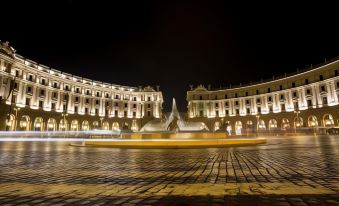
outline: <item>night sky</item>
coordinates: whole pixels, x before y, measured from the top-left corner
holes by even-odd
[[[0,40],[4,41],[8,40],[18,53],[37,62],[65,72],[95,80],[130,86],[149,85],[154,86],[159,85],[165,99],[164,106],[165,112],[170,109],[172,96],[176,98],[180,111],[186,111],[186,92],[190,85],[210,84],[214,87],[242,84],[283,74],[324,62],[325,58],[330,59],[339,56],[339,16],[336,5],[302,4],[283,4],[276,1],[272,4],[247,3],[242,1],[237,4],[232,4],[222,1],[102,1],[34,1],[34,3],[11,1],[1,2],[1,17]]]

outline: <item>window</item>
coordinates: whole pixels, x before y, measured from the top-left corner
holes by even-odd
[[[136,112],[133,112],[133,117],[136,117]]]
[[[216,94],[215,99],[216,101],[218,98]]]
[[[147,113],[147,116],[151,116],[151,112],[149,110]]]
[[[44,79],[42,79],[41,82],[42,85],[45,85],[46,84],[46,80]]]
[[[305,84],[309,84],[309,80],[307,79],[305,79]]]
[[[235,101],[235,105],[238,105],[240,103],[237,101]]]
[[[325,86],[321,86],[321,92],[325,92],[326,91]]]
[[[109,110],[107,108],[105,111],[105,115],[109,116],[107,115],[109,115]]]
[[[323,75],[320,75],[319,78],[320,81],[323,80]]]
[[[273,108],[270,104],[269,108],[269,112],[273,112]]]
[[[260,103],[261,101],[259,97],[257,100],[257,103]]]
[[[307,104],[309,108],[310,107],[312,106],[312,100],[307,100]]]
[[[136,104],[133,104],[133,108],[136,108]]]
[[[69,99],[68,98],[67,94],[66,93],[64,96],[64,101]]]
[[[259,90],[256,90],[256,94],[258,95],[259,94]]]
[[[297,92],[293,92],[293,97],[297,97]]]
[[[270,102],[272,101],[272,97],[270,95],[268,98],[269,103]]]
[[[114,114],[117,118],[118,114],[118,110],[115,110],[114,113]]]
[[[109,101],[106,101],[105,104],[106,107],[109,106]]]
[[[29,81],[33,81],[33,76],[31,75],[29,75],[28,78]]]
[[[90,95],[90,91],[88,90],[86,90],[86,94],[89,95]]]
[[[107,92],[106,94],[106,98],[109,98],[109,94]]]
[[[89,99],[86,99],[85,102],[87,104],[89,104]]]
[[[95,115],[98,115],[99,113],[99,109],[95,109]]]
[[[118,107],[118,102],[115,102],[115,107]]]
[[[239,115],[239,109],[236,109],[236,115]]]
[[[54,81],[53,87],[56,88],[58,87],[58,84],[55,82]]]
[[[98,93],[97,91],[96,96],[99,97],[100,95],[99,91]]]
[[[119,95],[115,95],[115,99],[119,99]]]
[[[74,108],[74,112],[77,113],[78,113],[78,107],[76,105]]]
[[[151,108],[151,104],[147,104],[147,108]]]
[[[283,89],[282,85],[280,85],[279,88],[281,91]]]
[[[338,76],[339,74],[338,70],[335,70],[334,73],[335,76]]]
[[[32,92],[32,87],[28,86],[30,87],[27,87],[27,92],[30,93]]]
[[[224,111],[226,112],[226,116],[230,115],[229,114],[229,110]]]
[[[267,92],[270,93],[271,91],[270,87],[269,89],[268,87]]]
[[[147,101],[151,101],[151,96],[150,98],[149,96]]]
[[[45,91],[44,90],[40,90],[40,96],[44,96],[45,95]]]
[[[245,96],[248,96],[248,92],[247,93],[246,91]]]
[[[248,113],[246,114],[250,114],[250,108],[247,108],[246,112]]]
[[[124,107],[127,108],[128,106],[127,102],[126,104],[125,102]]]
[[[246,104],[249,104],[249,100],[246,100]]]
[[[54,110],[56,109],[56,104],[54,103],[51,104],[51,109]]]
[[[18,83],[16,81],[14,84],[14,89],[17,90],[18,88]]]
[[[26,106],[29,106],[30,104],[30,98],[26,98],[26,103],[25,101]]]
[[[127,117],[127,111],[124,111],[124,117]]]
[[[65,87],[66,92],[67,91],[69,90],[69,86],[67,84]]]
[[[39,101],[39,108],[42,108],[43,106],[43,101]]]
[[[238,94],[236,92],[235,94],[235,98],[238,98]]]
[[[202,100],[202,96],[200,94],[199,99],[200,100]]]
[[[294,103],[294,109],[298,109],[299,107],[298,102],[294,102],[293,105]]]
[[[63,104],[63,111],[66,111],[66,104]]]
[[[292,82],[292,86],[294,89],[295,86],[295,82]]]
[[[260,113],[261,113],[261,107],[257,107],[257,112]]]
[[[228,97],[227,93],[226,95],[225,93],[225,99],[229,98]]]
[[[99,105],[99,100],[96,100],[96,105]]]
[[[75,97],[75,102],[78,102],[79,101],[79,97]]]
[[[284,95],[280,95],[280,99],[283,100],[284,100]]]
[[[327,97],[323,97],[322,100],[323,98],[323,104],[326,105],[327,105]]]
[[[285,104],[281,104],[281,111],[285,111]]]
[[[80,89],[78,88],[76,88],[76,93],[80,93]]]
[[[227,102],[225,102],[225,106],[228,107],[229,105],[229,103]]]
[[[311,90],[309,89],[307,89],[306,92],[309,96],[311,94]]]
[[[133,101],[137,101],[137,98],[135,97],[133,97]]]
[[[85,114],[86,114],[90,113],[88,112],[88,108],[85,108]]]

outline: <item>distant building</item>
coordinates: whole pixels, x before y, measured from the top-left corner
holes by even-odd
[[[290,75],[271,79],[273,80],[259,82],[232,88],[218,89],[213,89],[200,85],[187,92],[188,112],[188,118],[192,121],[204,121],[212,131],[223,130],[231,130],[235,133],[241,131],[242,133],[255,131],[272,132],[280,131],[291,132],[301,131],[338,126],[339,116],[338,96],[339,92],[339,61],[336,60],[318,67],[305,71]]]
[[[40,64],[16,54],[14,49],[8,45],[8,42],[0,42],[0,96],[1,100],[0,107],[0,130],[17,130],[26,131],[30,130],[41,131],[74,130],[107,129],[126,129],[139,130],[146,123],[151,120],[162,116],[162,108],[163,98],[161,92],[149,86],[136,88],[132,87],[116,85],[91,80],[65,73]]]

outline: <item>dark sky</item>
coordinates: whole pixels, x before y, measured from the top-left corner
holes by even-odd
[[[10,0],[1,3],[1,19],[0,37],[2,41],[8,40],[18,53],[37,62],[65,72],[95,80],[130,86],[149,85],[160,85],[165,100],[164,105],[165,110],[169,110],[172,97],[176,98],[180,111],[186,111],[186,92],[190,85],[209,84],[215,87],[234,85],[295,71],[307,67],[311,64],[322,63],[325,58],[330,59],[339,56],[339,34],[338,27],[339,17],[336,5],[304,4],[285,4],[275,1],[271,4],[248,3],[241,1],[237,4],[231,4],[226,1],[114,1],[35,1],[31,2]]]

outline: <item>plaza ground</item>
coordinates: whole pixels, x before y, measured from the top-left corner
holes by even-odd
[[[309,205],[339,205],[339,136],[288,136],[268,137],[268,144],[253,146],[206,149],[124,149],[81,147],[71,147],[68,142],[61,142],[49,141],[44,142],[0,141],[0,205],[133,205],[252,205],[291,205],[296,206]]]

